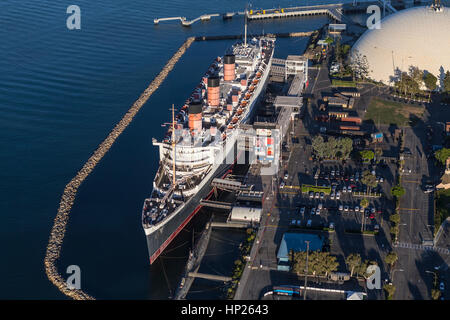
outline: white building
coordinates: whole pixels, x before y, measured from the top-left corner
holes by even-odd
[[[241,207],[237,206],[232,209],[229,219],[230,222],[242,222],[255,223],[259,223],[259,222],[261,218],[262,210],[261,208],[245,207]]]
[[[450,9],[443,7],[439,9],[421,6],[407,9],[388,16],[382,20],[380,29],[367,30],[355,44],[352,49],[353,57],[357,51],[362,56],[366,55],[369,65],[369,77],[377,81],[381,81],[386,84],[391,84],[395,80],[399,70],[408,71],[409,66],[416,66],[435,75],[439,80],[445,72],[450,69]]]

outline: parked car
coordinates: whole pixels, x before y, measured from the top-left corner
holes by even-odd
[[[359,206],[355,206],[355,212],[359,212]]]
[[[297,220],[297,226],[301,226],[301,220]]]
[[[336,193],[336,199],[339,200],[340,198],[340,193],[338,190]]]
[[[342,192],[345,193],[347,192],[347,187],[345,186],[343,186]]]
[[[296,225],[297,223],[295,219],[294,218],[291,222],[291,225]]]
[[[311,191],[309,193],[309,198],[314,198],[314,193],[315,192]]]
[[[372,214],[374,214],[376,212],[375,207],[371,207],[370,209]]]
[[[439,287],[440,291],[444,291],[445,289],[444,282],[440,282],[440,286]]]
[[[300,211],[300,215],[301,213],[303,215],[305,212],[305,207],[301,207]]]
[[[335,193],[333,192],[330,194],[330,197],[333,201],[335,198]]]
[[[376,216],[372,213],[370,213],[369,217],[370,219],[374,219],[375,217]]]
[[[318,199],[320,196],[319,192],[316,192],[315,194],[315,198]]]
[[[352,190],[351,186],[348,186],[347,190],[350,194],[352,191]]]
[[[318,209],[322,209],[323,208],[323,204],[321,203],[318,204]]]
[[[345,205],[347,206],[344,206],[344,211],[347,212],[349,211],[349,206]]]
[[[287,170],[284,175],[284,179],[286,179],[287,180],[289,176]]]
[[[280,188],[284,188],[285,184],[285,182],[283,181],[281,181],[280,186]]]
[[[310,214],[313,215],[315,214],[315,210],[314,206],[311,210]]]
[[[320,192],[320,199],[324,199],[324,193],[322,192]]]
[[[343,211],[343,206],[344,205],[340,204],[338,209],[339,211]]]
[[[335,226],[336,225],[332,222],[330,222],[329,227],[329,229],[334,230]]]
[[[312,223],[312,221],[310,218],[307,222],[307,227],[311,227]]]
[[[316,215],[320,215],[321,210],[318,208],[317,208],[315,212]]]

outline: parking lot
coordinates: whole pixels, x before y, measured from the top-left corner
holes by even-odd
[[[290,185],[289,175],[283,175],[279,191],[282,197],[292,197],[293,206],[280,207],[285,210],[289,225],[293,228],[297,227],[326,228],[334,229],[339,225],[345,230],[361,230],[361,222],[364,215],[364,230],[373,231],[379,229],[379,222],[383,213],[385,198],[378,196],[369,196],[367,187],[361,183],[360,178],[364,170],[369,170],[377,176],[378,186],[369,191],[373,194],[383,194],[383,186],[385,182],[382,172],[378,172],[369,166],[356,168],[351,166],[333,165],[312,167],[310,176],[304,172],[299,172],[299,179],[306,190],[300,190],[300,186]],[[364,209],[360,203],[363,198],[369,200],[369,205]]]

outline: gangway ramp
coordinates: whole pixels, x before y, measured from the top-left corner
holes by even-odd
[[[237,195],[237,200],[242,201],[251,201],[262,202],[264,192],[260,191],[253,191],[249,190],[251,191],[239,191]]]
[[[216,178],[211,182],[211,186],[219,189],[233,191],[250,190],[254,187],[252,185],[248,186],[238,181],[226,179]]]
[[[214,201],[210,200],[203,200],[203,198],[200,202],[200,203],[202,206],[214,208],[219,209],[231,210],[232,208],[232,204],[227,202]]]
[[[194,272],[189,272],[188,276],[190,277],[208,279],[206,280],[211,280],[224,282],[228,282],[232,280],[232,278],[231,277],[216,275],[202,273]]]

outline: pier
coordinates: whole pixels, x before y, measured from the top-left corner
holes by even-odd
[[[169,60],[161,71],[144,91],[138,99],[130,108],[105,139],[98,147],[72,180],[66,186],[63,192],[51,232],[44,260],[45,271],[50,281],[64,294],[74,299],[81,300],[91,300],[95,298],[80,289],[72,289],[68,287],[65,281],[58,271],[57,264],[61,251],[67,225],[70,215],[78,190],[81,185],[112,146],[116,140],[128,126],[142,107],[150,97],[159,87],[178,61],[195,40],[193,36],[186,40]]]
[[[198,21],[208,21],[213,17],[217,17],[221,16],[225,19],[232,19],[233,16],[240,15],[246,15],[249,20],[274,19],[308,16],[321,15],[326,15],[333,20],[340,23],[346,19],[344,14],[348,12],[365,12],[370,5],[381,5],[383,9],[393,13],[398,12],[392,5],[390,0],[376,0],[374,1],[370,1],[358,3],[341,3],[318,5],[302,6],[283,8],[281,8],[250,10],[246,12],[228,12],[221,14],[217,13],[211,14],[204,14],[194,19],[188,21],[186,17],[182,17],[154,18],[154,24],[157,25],[163,21],[167,21],[180,20],[182,26],[188,27]]]

